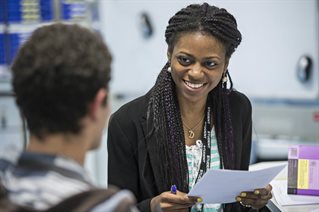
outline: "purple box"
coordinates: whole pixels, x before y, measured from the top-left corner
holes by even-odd
[[[288,194],[313,195],[319,196],[319,146],[303,145],[293,145],[288,147],[288,153]]]
[[[291,145],[288,149],[288,194],[311,195],[319,195],[319,145]]]

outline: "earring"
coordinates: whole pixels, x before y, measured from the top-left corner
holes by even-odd
[[[228,80],[227,74],[226,76],[225,74],[222,80],[223,83],[226,83]]]
[[[167,69],[167,71],[171,73],[171,68],[170,65]]]

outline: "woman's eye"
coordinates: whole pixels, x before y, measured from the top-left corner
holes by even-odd
[[[205,65],[207,68],[212,68],[216,66],[217,64],[213,61],[207,61],[206,60]]]
[[[178,57],[178,61],[182,64],[181,65],[187,66],[191,64],[191,59],[187,57],[183,56],[179,56],[181,57]]]

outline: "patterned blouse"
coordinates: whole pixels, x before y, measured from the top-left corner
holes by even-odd
[[[202,152],[202,141],[197,139],[196,144],[189,146],[186,145],[186,155],[188,167],[189,177],[189,190],[191,190],[195,183],[195,180],[198,174],[199,168],[201,162]],[[210,168],[213,169],[220,169],[220,157],[218,152],[217,141],[214,129],[212,129],[211,132],[211,155]],[[221,204],[204,204],[204,207],[202,211],[207,212],[212,212],[221,211],[222,207],[221,208]],[[192,212],[201,211],[202,205],[203,204],[197,204],[193,206],[191,210]]]

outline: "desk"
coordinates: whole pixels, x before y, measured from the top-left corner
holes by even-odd
[[[285,212],[319,212],[319,202],[318,204],[306,205],[284,206],[279,205],[275,198],[273,197],[270,202],[267,206],[274,212],[280,211]],[[278,165],[287,164],[287,161],[277,161],[273,162],[262,162],[250,165],[249,169],[251,170],[255,170],[269,167]],[[278,180],[287,181],[287,167],[286,167],[277,175],[273,181]]]

